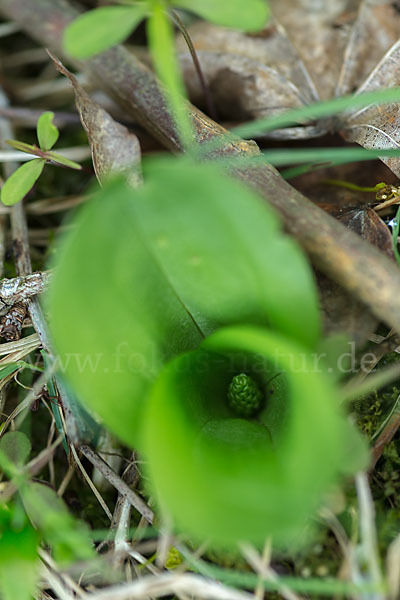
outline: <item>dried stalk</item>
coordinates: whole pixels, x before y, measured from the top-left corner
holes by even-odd
[[[257,190],[280,214],[287,230],[298,240],[310,257],[315,266],[368,306],[374,314],[400,332],[400,314],[398,302],[400,295],[400,273],[396,266],[371,245],[357,236],[309,201],[286,182],[272,166],[264,164],[260,167],[244,167],[230,170],[234,175]],[[160,87],[153,73],[136,58],[122,47],[117,47],[81,64],[81,67],[117,100],[122,107],[167,147],[175,151],[182,150],[176,129],[169,113]],[[41,44],[45,44],[54,52],[63,57],[62,36],[64,28],[78,13],[67,0],[0,0],[0,13],[6,18],[13,20]],[[214,140],[223,140],[227,131],[188,103],[197,140],[201,144]],[[215,154],[221,157],[258,155],[258,149],[254,142],[239,140],[226,142]]]
[[[81,445],[79,449],[84,455],[103,475],[118,491],[121,494],[127,498],[135,509],[151,524],[152,524],[154,517],[154,513],[139,495],[124,482],[119,476],[100,456],[89,447],[85,445]]]
[[[117,586],[113,586],[93,593],[90,597],[91,600],[131,600],[133,597],[137,600],[167,596],[182,593],[187,593],[190,597],[201,598],[205,600],[253,600],[253,595],[223,585],[216,581],[208,580],[193,574],[182,574],[166,573],[159,575],[152,575],[144,577],[136,581]]]
[[[0,314],[4,313],[12,306],[18,302],[22,302],[34,296],[43,292],[47,287],[52,275],[51,271],[46,271],[9,279],[3,278],[0,283]]]

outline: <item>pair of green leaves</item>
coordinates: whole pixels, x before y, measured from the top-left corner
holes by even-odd
[[[293,241],[282,234],[277,219],[269,207],[243,185],[232,180],[213,165],[194,164],[185,157],[144,162],[145,185],[134,191],[120,181],[111,182],[81,211],[74,230],[63,241],[49,298],[53,334],[65,374],[83,401],[125,442],[142,450],[148,460],[150,480],[158,498],[182,528],[196,536],[210,538],[219,543],[242,539],[260,540],[264,535],[275,534],[278,541],[286,541],[301,525],[330,483],[336,481],[345,448],[354,445],[357,468],[363,456],[358,439],[338,413],[333,381],[314,369],[309,355],[319,342],[320,326],[315,286],[306,259]],[[227,393],[232,375],[250,370],[263,380],[264,392],[270,394],[269,379],[279,373],[265,407],[255,421],[240,420],[228,410]],[[216,432],[225,439],[225,445],[207,443]],[[267,443],[269,430],[274,447]]]
[[[25,195],[30,191],[40,176],[46,163],[49,162],[80,170],[81,166],[57,153],[51,151],[59,136],[59,132],[57,128],[53,123],[54,114],[51,112],[45,112],[39,117],[37,125],[37,134],[39,147],[15,140],[7,140],[8,144],[15,149],[30,154],[38,156],[38,158],[32,160],[19,167],[5,182],[1,190],[1,202],[7,206],[11,206],[22,200]]]
[[[277,218],[269,208],[250,191],[211,165],[196,165],[182,157],[144,163],[146,182],[139,190],[133,190],[118,181],[106,187],[80,214],[75,232],[67,237],[61,251],[50,299],[54,334],[60,353],[60,364],[86,402],[128,443],[136,443],[142,427],[142,413],[148,391],[166,361],[182,352],[196,348],[202,340],[220,327],[237,323],[271,326],[312,348],[319,336],[319,317],[314,283],[305,258],[292,240],[281,234]]]
[[[265,24],[268,17],[268,7],[265,0],[247,0],[245,11],[241,0],[178,0],[143,0],[135,1],[125,0],[122,6],[109,6],[96,9],[85,13],[68,26],[65,33],[64,44],[67,53],[77,58],[88,58],[121,42],[133,31],[142,20],[147,17],[147,37],[155,71],[165,86],[166,90],[166,99],[177,124],[183,146],[189,148],[192,143],[192,125],[183,98],[185,94],[183,82],[175,50],[174,31],[166,11],[174,7],[186,9],[212,22],[248,31],[260,30]]]

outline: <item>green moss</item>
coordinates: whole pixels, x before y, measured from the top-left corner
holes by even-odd
[[[370,479],[371,492],[373,496],[376,515],[379,549],[384,555],[388,546],[398,533],[398,525],[400,518],[400,437],[398,432],[391,443],[386,446],[381,457],[377,463]],[[400,386],[388,386],[381,391],[373,393],[366,397],[360,399],[353,404],[357,424],[370,441],[372,447],[376,438],[376,434],[391,411],[400,393]],[[381,363],[380,368],[399,360],[399,355],[393,352],[387,355]]]

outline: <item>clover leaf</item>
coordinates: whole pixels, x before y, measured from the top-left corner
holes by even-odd
[[[11,206],[20,201],[32,188],[42,173],[45,163],[45,159],[41,159],[37,158],[30,161],[18,168],[5,182],[1,190],[1,200],[4,205]]]

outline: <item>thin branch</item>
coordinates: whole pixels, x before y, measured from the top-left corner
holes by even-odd
[[[279,585],[279,577],[275,571],[271,568],[269,564],[265,564],[262,558],[254,548],[248,544],[242,544],[240,548],[243,555],[247,561],[260,576],[267,581],[270,581],[276,584],[276,588],[285,600],[300,600],[302,599],[284,584]]]
[[[127,498],[135,509],[151,524],[153,523],[154,515],[153,511],[148,506],[142,498],[124,482],[114,470],[95,452],[88,445],[81,445],[79,449],[84,455],[103,475],[119,492]]]
[[[208,580],[198,575],[186,574],[176,574],[169,573],[153,576],[147,576],[135,582],[112,587],[96,592],[88,596],[87,600],[131,600],[133,597],[136,600],[146,599],[150,597],[156,598],[181,593],[186,593],[195,598],[200,598],[206,600],[255,600],[252,595],[230,588],[215,581]]]
[[[387,554],[386,564],[387,568],[387,574],[389,598],[391,600],[397,600],[400,596],[400,533],[390,545]]]
[[[57,148],[57,153],[62,155],[67,158],[76,161],[82,161],[91,157],[91,151],[88,145],[83,146],[77,146],[65,148]],[[22,162],[26,162],[38,157],[36,155],[16,150],[0,150],[0,163],[7,163],[17,161]]]
[[[71,444],[70,447],[75,460],[85,479],[95,496],[101,506],[109,519],[112,521],[112,515],[108,507],[94,484],[83,466],[79,458],[75,448],[73,444]]]
[[[33,296],[41,293],[47,288],[52,276],[52,271],[45,271],[9,279],[3,278],[0,283],[0,314],[6,311],[18,302],[21,302]]]
[[[384,585],[378,557],[378,544],[375,523],[375,514],[373,501],[370,490],[367,477],[364,473],[358,473],[355,480],[359,507],[360,531],[361,544],[360,545],[362,563],[366,564],[368,569],[367,574],[369,581],[377,590],[373,595],[369,592],[368,599],[375,600],[384,600]],[[365,574],[363,578],[365,582]]]
[[[400,427],[400,395],[399,395],[388,418],[374,444],[372,450],[372,458],[369,470],[371,471],[375,468],[376,464],[382,455],[385,448],[390,444]]]

